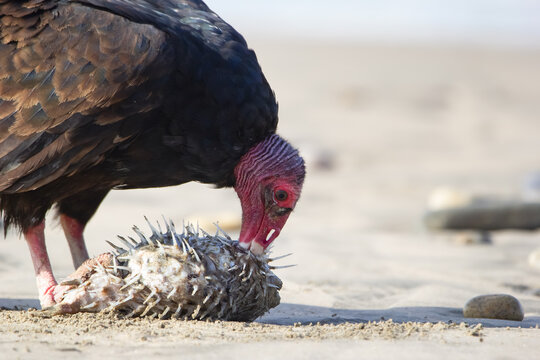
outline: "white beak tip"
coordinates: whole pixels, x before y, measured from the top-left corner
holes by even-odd
[[[265,248],[261,245],[255,242],[252,242],[250,247],[250,251],[255,255],[259,255],[263,254]]]

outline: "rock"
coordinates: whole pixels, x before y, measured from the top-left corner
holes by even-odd
[[[528,262],[530,266],[540,269],[540,248],[537,248],[537,249],[530,253],[528,257]]]
[[[492,244],[491,236],[489,232],[481,231],[468,231],[464,232],[460,232],[454,236],[454,242],[460,245],[485,245]]]
[[[424,222],[427,227],[432,230],[471,230],[488,231],[509,229],[528,230],[532,230],[540,228],[540,203],[510,202],[501,202],[503,203],[477,204],[456,208],[434,211],[429,211],[424,218]]]
[[[330,151],[326,150],[321,150],[317,155],[313,164],[316,169],[325,170],[331,170],[335,168],[336,162],[336,157],[334,153]]]
[[[463,311],[464,318],[483,318],[509,320],[522,321],[524,317],[524,313],[520,303],[515,297],[505,294],[494,294],[490,295],[483,295],[472,298],[465,305]]]
[[[439,210],[448,209],[466,206],[472,203],[472,196],[464,191],[450,187],[443,186],[435,189],[430,194],[428,198],[428,202],[427,206],[430,211],[434,211]]]

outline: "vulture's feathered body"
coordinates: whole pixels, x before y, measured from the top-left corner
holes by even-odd
[[[272,91],[261,71],[254,53],[240,35],[199,0],[30,0],[22,1],[0,0],[0,206],[4,216],[4,226],[17,225],[29,243],[40,285],[38,259],[41,255],[32,237],[42,238],[43,220],[48,209],[56,203],[70,244],[82,240],[82,230],[110,189],[169,186],[192,181],[235,187],[242,203],[243,225],[240,241],[248,248],[257,241],[259,251],[276,237],[298,198],[304,177],[303,161],[289,144],[274,133],[277,125],[277,105]]]

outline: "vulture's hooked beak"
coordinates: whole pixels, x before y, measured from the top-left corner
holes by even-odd
[[[253,254],[258,255],[262,254],[264,251],[279,235],[288,218],[288,214],[284,216],[272,217],[265,211],[261,211],[243,215],[242,226],[239,239],[239,245],[245,249],[249,249]]]

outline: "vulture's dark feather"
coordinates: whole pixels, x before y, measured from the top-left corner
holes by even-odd
[[[277,105],[273,94],[260,69],[254,53],[248,49],[245,40],[199,0],[30,0],[22,1],[0,0],[0,207],[4,213],[5,225],[14,223],[24,230],[42,221],[46,211],[56,202],[61,209],[89,218],[110,189],[167,186],[194,180],[224,186],[232,186],[234,182],[233,170],[242,155],[255,144],[274,132],[277,124]],[[86,205],[72,205],[83,200]]]

